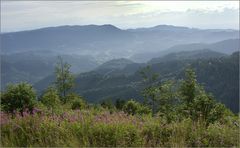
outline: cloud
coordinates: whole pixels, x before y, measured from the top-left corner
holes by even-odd
[[[49,26],[70,25],[101,24],[112,24],[122,28],[128,28],[145,27],[163,24],[169,24],[205,28],[238,28],[239,23],[238,18],[239,9],[238,2],[196,1],[198,2],[188,1],[169,2],[163,1],[134,1],[130,2],[118,1],[72,1],[68,2],[64,1],[2,1],[1,10],[1,30],[5,32],[21,30],[25,30]]]

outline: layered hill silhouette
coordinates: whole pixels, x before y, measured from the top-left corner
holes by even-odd
[[[192,67],[196,70],[198,76],[197,78],[200,83],[206,87],[207,91],[212,92],[215,97],[235,112],[238,112],[238,100],[239,96],[238,91],[238,81],[239,52],[236,52],[230,56],[208,50],[201,50],[196,52],[201,55],[213,55],[210,57],[200,58],[196,58],[194,52],[188,52],[172,53],[160,58],[169,60],[165,61],[152,62],[154,59],[146,63],[134,63],[124,59],[113,60],[103,64],[94,70],[86,73],[79,74],[76,78],[76,84],[74,90],[86,98],[91,102],[100,102],[106,99],[110,99],[114,100],[119,99],[128,99],[133,98],[143,99],[141,95],[141,91],[143,87],[143,79],[140,74],[141,69],[149,65],[150,65],[154,73],[160,73],[159,82],[169,80],[180,79],[183,77],[185,68]],[[54,76],[52,75],[35,84],[35,88],[41,92],[47,86],[54,82]],[[184,58],[169,58],[172,55],[179,55],[181,57],[183,55],[189,55]],[[116,65],[116,60],[118,67],[112,67],[112,65]],[[228,85],[228,89],[224,87]]]
[[[128,58],[139,53],[143,53],[161,51],[175,45],[195,43],[211,43],[233,38],[238,38],[239,32],[238,30],[222,30],[210,29],[204,30],[193,28],[175,26],[163,25],[147,28],[128,29],[124,30],[111,25],[87,25],[83,26],[67,26],[51,27],[34,30],[6,33],[1,34],[2,46],[2,53],[17,53],[25,51],[39,51],[46,50],[64,54],[68,53],[93,56],[98,61],[105,62],[108,60],[116,58]]]
[[[65,61],[72,65],[71,71],[76,74],[76,82],[75,91],[82,95],[91,102],[98,102],[108,98],[113,99],[130,99],[131,96],[141,100],[142,78],[138,71],[150,64],[153,70],[161,75],[158,81],[163,81],[176,78],[181,78],[184,70],[187,66],[192,66],[197,72],[198,80],[207,87],[206,89],[235,112],[239,109],[236,105],[239,97],[238,90],[238,83],[239,79],[238,75],[238,59],[239,53],[235,52],[239,50],[239,30],[219,29],[201,29],[167,25],[159,25],[154,27],[130,29],[121,29],[109,24],[105,25],[63,26],[43,28],[34,30],[6,33],[1,33],[2,44],[1,49],[1,89],[3,90],[8,83],[17,83],[23,81],[33,84],[39,93],[54,81],[54,68],[56,61],[58,55],[62,56]]]

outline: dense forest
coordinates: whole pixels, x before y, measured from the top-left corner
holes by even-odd
[[[198,146],[202,147],[233,146],[239,147],[239,117],[219,101],[216,100],[209,90],[207,92],[204,85],[197,80],[218,81],[224,74],[224,70],[227,69],[235,74],[236,67],[232,67],[227,64],[238,66],[235,61],[239,59],[239,53],[237,52],[230,56],[205,60],[201,59],[193,61],[185,60],[178,61],[174,60],[167,65],[160,63],[142,67],[129,76],[116,74],[110,77],[105,70],[99,71],[104,74],[104,77],[95,72],[80,75],[81,78],[75,77],[70,70],[71,65],[67,63],[59,56],[55,69],[54,82],[49,84],[39,96],[31,85],[27,83],[10,84],[1,94],[1,146],[5,147],[48,146],[65,146],[82,147],[86,146],[97,147],[115,146],[120,147],[131,147],[140,146],[153,147],[157,146],[166,147],[191,147]],[[103,93],[109,93],[109,98],[113,95],[118,96],[122,96],[121,98],[101,100],[99,103],[90,103],[87,98],[79,95],[76,88],[83,87],[89,87],[89,90],[98,91],[95,87],[103,85],[107,88],[118,85],[128,83],[123,87],[108,89]],[[220,93],[221,87],[231,90],[231,86],[224,86],[218,85],[215,88],[216,93]],[[202,77],[200,70],[203,70],[210,77]],[[226,81],[231,81],[235,79],[235,75],[231,75]],[[121,91],[129,92],[124,100]],[[141,93],[136,94],[132,93],[131,89],[134,89]],[[84,77],[94,76],[83,81]],[[232,94],[234,99],[237,94]],[[88,93],[94,95],[99,93]],[[103,82],[97,84],[93,82]],[[220,62],[222,66],[218,66]],[[225,94],[221,94],[223,98]],[[160,65],[161,68],[156,68]],[[227,101],[222,99],[222,102]],[[218,83],[211,83],[215,85]]]

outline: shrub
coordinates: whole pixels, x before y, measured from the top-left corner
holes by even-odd
[[[74,101],[82,98],[82,97],[75,93],[70,93],[66,96],[66,100],[67,102],[65,103],[70,103],[70,104]]]
[[[129,101],[125,104],[123,109],[125,113],[133,115],[137,113],[137,109],[139,108],[139,103],[136,102],[132,100]]]
[[[82,97],[74,93],[72,93],[66,96],[67,100],[68,103],[71,104],[71,108],[74,109],[82,109],[86,108],[87,104],[86,103]]]
[[[207,146],[217,147],[221,146],[222,147],[235,147],[233,146],[239,147],[239,127],[235,126],[236,125],[229,126],[221,124],[217,122],[213,124],[210,124],[208,128],[207,129],[207,135],[205,135],[206,138],[208,142],[208,144]]]
[[[60,105],[60,101],[57,90],[52,87],[49,87],[46,91],[42,96],[40,101],[46,106],[49,108],[55,108],[59,106]]]
[[[71,108],[74,110],[75,109],[80,109],[80,110],[85,108],[86,106],[85,102],[81,99],[79,99],[74,101],[73,100]]]
[[[229,116],[233,116],[233,115],[230,110],[227,109],[224,105],[220,103],[216,103],[215,105],[214,103],[214,106],[211,110],[207,119],[207,123],[214,123],[216,121],[222,120],[226,117]],[[229,120],[228,118],[227,120]]]
[[[109,98],[104,100],[100,103],[100,104],[102,108],[107,109],[105,110],[109,110],[110,113],[113,113],[116,109],[111,99]]]
[[[140,115],[143,114],[149,114],[151,113],[151,109],[148,108],[148,107],[141,104],[133,100],[128,101],[126,104],[125,104],[123,108],[124,112],[131,115],[140,114]]]
[[[106,109],[111,109],[111,111],[114,107],[113,103],[112,103],[111,99],[106,99],[101,102],[101,106]]]
[[[12,84],[8,86],[6,91],[1,95],[1,105],[3,106],[3,110],[9,112],[13,113],[13,111],[18,110],[22,112],[27,109],[28,110],[32,110],[36,102],[36,95],[35,91],[31,85],[26,83],[21,83],[13,85]]]
[[[192,116],[193,120],[197,121],[197,120],[201,119],[199,120],[207,121],[207,117],[208,118],[211,111],[214,106],[215,101],[214,103],[213,97],[212,99],[211,96],[208,95],[204,92],[195,97],[193,101]]]
[[[118,110],[122,110],[124,106],[126,103],[126,101],[125,100],[117,99],[115,103],[115,105]]]
[[[137,114],[141,115],[146,114],[151,114],[152,112],[150,108],[146,106],[142,105],[141,104],[137,111]]]

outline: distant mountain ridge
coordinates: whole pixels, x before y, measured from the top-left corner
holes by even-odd
[[[142,28],[130,29],[127,30],[132,31],[150,31],[148,30],[153,31],[168,30],[186,30],[191,29],[189,30],[193,29],[197,30],[196,28],[192,28],[180,26],[166,25],[156,25],[158,26],[151,27],[145,28],[147,27]]]
[[[165,25],[161,25],[142,29],[128,29],[124,30],[109,24],[105,25],[65,26],[51,27],[33,30],[24,31],[8,33],[1,33],[2,47],[2,53],[13,53],[29,51],[36,52],[36,51],[47,50],[57,52],[63,54],[71,53],[81,55],[90,55],[100,62],[104,62],[116,58],[128,58],[139,53],[162,51],[163,50],[179,44],[186,44],[200,42],[207,43],[211,43],[233,38],[238,38],[239,31],[237,30],[204,30],[192,28]]]
[[[184,44],[176,45],[164,50],[157,52],[151,52],[133,55],[131,58],[132,60],[137,62],[142,61],[140,62],[145,62],[153,58],[161,57],[166,55],[170,53],[176,52],[187,51],[192,51],[196,50],[209,49],[213,51],[222,53],[226,54],[230,54],[229,55],[236,51],[239,51],[240,49],[240,43],[239,38],[235,38],[237,39],[229,39],[213,43],[209,44],[205,43],[198,43]]]
[[[181,45],[177,45],[172,47],[168,49],[167,48],[168,52],[179,51],[183,50],[190,51],[202,49],[210,49],[214,51],[223,53],[228,54],[232,54],[234,52],[239,50],[240,48],[239,38],[235,38],[237,39],[231,39],[225,40],[210,44],[202,43],[185,44]]]

